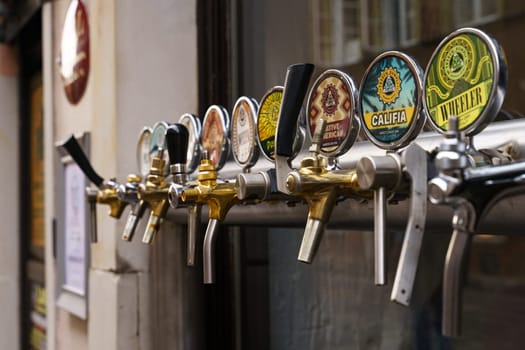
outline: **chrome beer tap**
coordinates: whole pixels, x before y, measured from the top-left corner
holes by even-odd
[[[143,153],[139,152],[139,168],[143,169],[142,171],[148,174],[144,183],[139,184],[137,195],[139,200],[143,202],[146,206],[150,208],[150,214],[146,228],[142,238],[143,243],[151,244],[159,230],[162,221],[166,214],[168,208],[167,189],[171,180],[165,178],[168,176],[168,155],[166,151],[166,132],[169,126],[168,122],[160,121],[153,126],[150,139],[149,148],[147,148],[147,142],[144,144]]]
[[[256,131],[255,136],[258,145],[265,159],[269,161],[270,165],[274,165],[275,157],[275,138],[279,113],[281,106],[283,91],[283,87],[276,86],[267,91],[261,100],[259,109],[257,113]],[[272,166],[267,169],[256,172],[244,172],[237,175],[236,182],[237,195],[241,200],[253,203],[258,203],[264,201],[283,200],[291,202],[295,199],[285,195],[277,190],[275,166]],[[304,130],[301,128],[297,128],[294,141],[292,159],[299,152],[304,140]]]
[[[360,159],[357,166],[358,183],[362,189],[374,190],[374,280],[376,285],[385,285],[387,272],[386,259],[386,245],[387,193],[408,194],[410,199],[409,216],[392,292],[391,299],[408,306],[411,296],[424,233],[427,198],[427,177],[428,157],[427,152],[416,144],[409,144],[419,133],[425,121],[425,115],[422,111],[422,70],[412,58],[398,51],[389,51],[378,56],[370,65],[365,74],[360,87],[359,100],[361,121],[365,132],[370,141],[388,152],[383,156],[366,156]]]
[[[289,164],[292,151],[294,130],[313,67],[312,65],[296,65],[289,67],[286,79],[282,105],[279,117],[276,141],[276,169],[277,187],[282,193],[304,199],[309,204],[309,213],[298,258],[302,262],[311,263],[315,255],[330,214],[337,200],[348,197],[369,198],[372,194],[359,188],[355,170],[327,169],[325,156],[334,158],[349,149],[355,140],[359,129],[359,122],[355,114],[355,86],[349,75],[337,70],[327,70],[316,80],[308,98],[307,111],[308,129],[312,135],[312,144],[309,150],[310,155],[302,159],[299,169],[293,170]]]
[[[139,185],[138,192],[139,199],[144,201],[150,208],[151,212],[143,239],[144,243],[151,244],[158,232],[169,207],[169,200],[168,196],[170,185],[175,183],[180,185],[186,182],[187,176],[185,167],[188,141],[188,130],[181,124],[173,124],[166,127],[160,141],[157,141],[158,147],[156,155],[152,157],[150,170],[145,183]],[[166,147],[169,155],[170,171],[170,175],[166,177],[165,151],[162,147],[163,144]]]
[[[143,179],[147,177],[149,170],[149,166],[151,155],[150,153],[152,129],[148,127],[144,127],[140,132],[137,145],[137,162],[140,175],[141,176],[133,174],[128,175],[127,182],[119,186],[117,192],[118,197],[122,200],[132,203],[132,209],[129,213],[121,238],[126,241],[131,241],[137,228],[138,223],[144,214],[147,208],[147,204],[143,200],[139,200],[138,195],[138,188]]]
[[[429,199],[432,203],[450,205],[455,209],[452,221],[453,231],[446,258],[443,279],[443,298],[442,331],[445,336],[458,336],[460,332],[462,270],[466,251],[469,245],[471,234],[475,233],[479,220],[497,199],[499,194],[514,186],[522,184],[525,171],[525,162],[512,163],[501,165],[490,165],[490,160],[473,148],[473,137],[494,119],[503,102],[507,77],[507,70],[503,52],[496,41],[480,30],[471,28],[463,28],[452,33],[441,42],[431,58],[425,74],[424,87],[425,94],[424,107],[427,111],[432,126],[446,137],[440,146],[434,162],[440,174],[429,181],[428,186]],[[465,52],[465,45],[476,49]]]
[[[116,179],[112,179],[105,181],[93,168],[85,153],[75,137],[72,134],[67,140],[60,144],[69,154],[85,175],[98,189],[86,188],[86,196],[90,206],[91,234],[91,242],[97,242],[96,216],[95,203],[109,205],[109,216],[119,219],[125,208],[129,203],[118,198],[117,191],[119,185],[116,181]]]
[[[189,215],[188,219],[187,240],[187,266],[193,266],[195,258],[196,231],[200,224],[200,210],[196,210],[197,206],[189,203],[183,205],[179,199],[184,189],[188,188],[188,174],[187,167],[188,161],[188,149],[190,134],[189,130],[183,124],[176,124],[169,127],[166,133],[166,138],[170,162],[170,171],[172,178],[172,182],[168,190],[168,195],[169,203],[172,208],[179,208],[187,205]]]
[[[188,210],[187,235],[187,266],[193,266],[195,262],[195,252],[197,233],[201,225],[201,205],[187,202],[183,204],[180,197],[184,189],[194,185],[193,181],[189,181],[189,176],[186,175],[179,183],[175,182],[171,184],[168,193],[169,202],[172,208],[177,208],[186,206]],[[179,118],[179,123],[186,127],[188,134],[186,149],[186,162],[184,166],[187,174],[190,174],[196,170],[200,160],[201,154],[201,123],[199,118],[189,113],[185,113]],[[184,159],[181,157],[180,162]]]
[[[525,161],[513,162],[501,165],[487,165],[478,167],[468,152],[464,133],[458,131],[458,119],[452,115],[449,121],[449,129],[436,157],[435,163],[439,171],[439,175],[429,181],[429,200],[435,204],[450,205],[454,210],[452,221],[453,232],[447,252],[443,277],[443,302],[442,331],[444,335],[454,337],[460,335],[461,329],[461,309],[462,303],[461,292],[466,252],[469,246],[472,234],[476,233],[478,223],[493,206],[504,196],[500,194],[508,192],[525,184]]]
[[[230,208],[234,205],[240,203],[236,193],[234,183],[219,179],[218,172],[224,164],[229,153],[229,141],[227,135],[229,123],[226,110],[218,105],[211,105],[207,111],[203,122],[202,133],[203,155],[198,168],[197,181],[182,189],[181,193],[176,196],[184,203],[196,206],[207,205],[209,209],[209,219],[203,245],[203,267],[204,283],[209,284],[215,282],[215,244],[217,237],[219,222],[223,221]]]

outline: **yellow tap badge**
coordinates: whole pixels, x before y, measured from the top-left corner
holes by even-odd
[[[451,115],[457,116],[459,120],[459,129],[464,130],[468,133],[473,133],[483,123],[483,119],[493,118],[486,113],[487,107],[493,104],[496,78],[496,69],[499,65],[498,59],[491,48],[492,42],[475,31],[471,30],[454,35],[440,44],[433,56],[427,68],[424,91],[426,108],[431,121],[438,130],[448,131],[448,120]]]
[[[277,125],[281,104],[283,92],[283,87],[274,87],[264,95],[261,101],[257,117],[257,139],[260,147],[265,157],[270,160],[275,160],[275,138]]]

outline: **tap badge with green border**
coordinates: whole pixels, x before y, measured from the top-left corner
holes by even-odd
[[[359,130],[359,122],[356,115],[356,87],[349,75],[339,70],[331,69],[321,74],[312,87],[308,98],[307,109],[308,115],[307,124],[310,135],[314,134],[317,122],[321,119],[326,120],[326,127],[321,148],[321,153],[330,156],[337,156],[348,150],[354,142]]]
[[[433,125],[438,131],[443,132],[448,130],[448,120],[451,115],[459,117],[459,129],[464,130],[469,134],[475,133],[494,118],[496,113],[491,106],[499,104],[498,110],[503,100],[497,101],[496,89],[501,84],[506,82],[506,67],[503,54],[493,40],[484,33],[476,29],[465,28],[454,32],[442,41],[434,53],[425,73],[425,81],[424,85],[426,109]],[[499,73],[503,73],[503,78]]]
[[[418,134],[422,126],[424,119],[420,114],[421,98],[421,69],[408,55],[395,51],[391,51],[378,56],[369,66],[361,83],[359,99],[362,122],[367,135],[373,143],[383,148],[396,148],[404,146]]]
[[[261,101],[257,117],[257,139],[260,147],[265,157],[269,160],[275,160],[275,138],[277,125],[281,104],[283,92],[283,87],[277,86],[269,90],[263,97]]]

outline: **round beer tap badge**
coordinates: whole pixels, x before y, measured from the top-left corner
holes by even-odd
[[[166,141],[165,137],[166,131],[168,127],[168,123],[163,121],[158,121],[160,122],[155,123],[152,129],[151,137],[150,142],[150,158],[157,156],[159,151],[162,150],[162,157],[165,162],[165,167],[164,171],[167,175],[169,171],[169,156],[166,150]]]
[[[425,104],[430,120],[437,131],[443,132],[448,130],[448,120],[451,115],[457,116],[459,120],[459,129],[464,131],[469,135],[477,133],[492,120],[501,106],[503,93],[499,94],[496,93],[497,88],[502,88],[506,80],[506,67],[503,56],[498,47],[491,38],[479,30],[470,28],[464,28],[453,33],[442,41],[434,53],[427,68],[425,75],[424,90],[426,95]]]
[[[369,66],[363,78],[361,85],[359,98],[361,117],[365,132],[370,140],[379,147],[387,149],[392,149],[404,146],[416,136],[423,124],[424,118],[420,116],[421,96],[421,70],[414,61],[407,56],[397,51],[391,51],[378,56]]]
[[[245,167],[251,166],[255,161],[258,154],[255,133],[255,117],[257,109],[257,103],[252,99],[243,96],[238,99],[233,109],[231,127],[231,138],[233,155],[238,164]]]
[[[261,101],[257,117],[257,140],[264,155],[268,160],[273,161],[275,158],[275,141],[276,131],[280,110],[283,92],[283,87],[274,87],[264,95]]]
[[[314,134],[316,125],[318,120],[323,119],[326,121],[326,128],[323,137],[323,141],[320,152],[327,156],[337,156],[348,150],[355,140],[359,130],[359,122],[355,113],[355,85],[350,77],[346,74],[337,70],[331,69],[326,71],[317,79],[312,88],[308,99],[307,108],[308,115],[307,122],[310,135]]]
[[[151,160],[151,155],[150,151],[151,149],[151,145],[152,129],[148,127],[144,127],[139,135],[137,146],[137,161],[139,173],[142,177],[146,177],[149,172]]]
[[[224,165],[229,151],[228,146],[229,146],[227,134],[228,126],[228,118],[226,110],[222,107],[215,105],[213,105],[208,108],[203,122],[202,133],[202,141],[203,149],[208,151],[208,158],[218,171]]]

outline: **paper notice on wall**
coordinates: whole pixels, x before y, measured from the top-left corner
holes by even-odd
[[[86,236],[85,185],[85,179],[84,175],[78,166],[74,163],[70,163],[65,166],[64,174],[65,186],[65,218],[64,222],[65,246],[65,273],[64,288],[70,291],[83,296],[86,294],[86,273],[87,269],[86,262]]]

